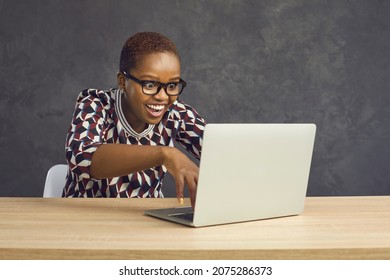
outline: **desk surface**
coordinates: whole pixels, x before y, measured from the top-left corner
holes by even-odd
[[[149,217],[142,214],[145,209],[177,206],[177,199],[67,199],[21,198],[0,198],[0,259],[390,259],[390,196],[376,197],[310,197],[306,199],[305,211],[303,215],[242,223],[199,228],[192,228]]]

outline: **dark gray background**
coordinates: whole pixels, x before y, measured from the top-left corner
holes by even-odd
[[[308,195],[390,195],[390,111],[389,107],[390,39],[390,1],[370,0],[347,1],[291,0],[251,1],[247,0],[175,1],[117,1],[62,1],[34,1],[0,0],[0,185],[0,196],[41,196],[47,170],[55,163],[65,163],[64,148],[65,135],[71,119],[76,95],[84,88],[107,88],[115,86],[120,50],[125,40],[136,31],[155,31],[163,33],[176,42],[182,56],[182,77],[190,84],[181,98],[195,107],[208,122],[313,122],[317,124],[317,135],[309,184]],[[171,196],[174,188],[166,186],[165,193]]]

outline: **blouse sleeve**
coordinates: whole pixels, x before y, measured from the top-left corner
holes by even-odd
[[[197,111],[188,105],[182,103],[178,106],[183,107],[180,109],[181,113],[181,121],[179,129],[176,137],[176,141],[183,146],[186,150],[200,160],[202,146],[203,136],[204,129],[206,124],[205,120],[197,113]]]
[[[68,164],[73,173],[79,176],[80,179],[90,179],[90,170],[91,159],[94,152],[102,143],[102,132],[104,123],[109,105],[109,98],[106,92],[88,89],[81,92],[78,96],[72,121],[67,136],[65,150]]]

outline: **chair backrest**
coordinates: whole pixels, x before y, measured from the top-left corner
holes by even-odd
[[[49,169],[47,174],[44,188],[43,197],[60,197],[62,196],[62,192],[65,185],[67,172],[68,168],[68,165],[64,164],[58,164],[53,166]]]

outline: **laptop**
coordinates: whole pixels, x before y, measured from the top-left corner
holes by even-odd
[[[200,227],[297,215],[303,212],[311,164],[316,128],[315,124],[207,124],[204,131],[202,151],[199,168],[199,174],[196,197],[196,206],[194,212],[191,206],[162,209],[145,210],[145,214],[158,218],[194,227]]]

